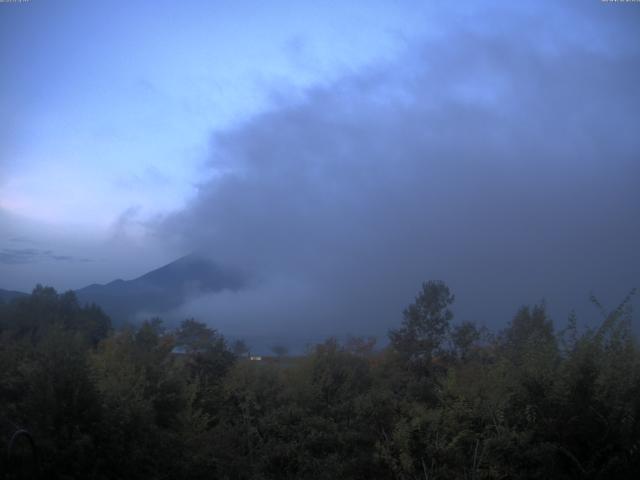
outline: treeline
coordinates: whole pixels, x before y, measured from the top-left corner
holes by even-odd
[[[353,339],[341,345],[334,338],[312,348],[307,355],[269,363],[247,361],[241,344],[231,347],[219,333],[194,320],[185,320],[179,328],[168,331],[158,319],[116,331],[97,306],[80,306],[73,293],[58,294],[51,288],[36,287],[31,296],[0,306],[0,420],[30,430],[37,446],[41,479],[491,479],[636,478],[640,470],[640,351],[632,334],[629,297],[613,312],[602,312],[603,322],[597,329],[579,329],[573,317],[565,330],[556,333],[543,306],[523,307],[504,330],[493,334],[468,323],[454,324],[450,308],[454,298],[445,283],[428,281],[405,312],[401,324],[389,333],[389,346],[378,350],[370,339]]]

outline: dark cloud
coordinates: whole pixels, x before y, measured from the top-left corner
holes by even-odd
[[[504,324],[519,305],[546,299],[555,315],[563,317],[593,291],[614,302],[638,283],[640,231],[639,156],[640,56],[636,48],[609,48],[604,35],[595,49],[545,21],[495,16],[496,34],[465,28],[413,48],[397,63],[376,66],[328,86],[307,91],[304,101],[278,107],[233,130],[213,135],[210,169],[221,173],[199,187],[199,193],[186,209],[165,219],[157,232],[187,249],[206,251],[218,261],[252,271],[257,279],[253,289],[206,298],[184,308],[231,330],[339,333],[381,333],[399,321],[401,312],[425,279],[447,280],[457,294],[457,315],[494,326]],[[600,28],[600,17],[586,13],[594,28]],[[619,35],[636,38],[627,28]]]
[[[82,258],[66,255],[59,255],[50,250],[42,250],[31,248],[5,248],[0,250],[0,264],[13,265],[35,263],[45,261],[68,262],[87,262],[92,260],[86,258]]]

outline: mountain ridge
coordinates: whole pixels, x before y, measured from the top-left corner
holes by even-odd
[[[21,297],[26,296],[29,294],[23,292],[11,290],[0,289],[0,303],[8,302],[16,298],[20,298]]]
[[[102,307],[115,323],[120,323],[134,320],[136,314],[143,312],[164,313],[178,307],[190,297],[206,293],[216,293],[225,290],[237,291],[246,285],[246,279],[239,271],[221,266],[208,258],[199,254],[191,253],[131,280],[117,279],[105,284],[93,284],[75,291],[81,303],[94,303]]]
[[[178,307],[192,297],[208,293],[216,293],[226,290],[238,291],[247,284],[246,276],[237,270],[222,266],[203,255],[191,253],[130,280],[116,279],[104,284],[94,283],[78,289],[74,290],[81,304],[93,303],[101,307],[116,325],[135,320],[136,315],[145,312],[160,314],[168,312]],[[5,302],[28,295],[28,293],[0,289],[0,301]]]

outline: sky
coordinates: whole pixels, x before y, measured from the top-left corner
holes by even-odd
[[[394,325],[425,279],[444,279],[456,294],[456,317],[494,326],[506,323],[519,305],[545,300],[558,321],[575,308],[582,313],[589,292],[597,293],[611,307],[640,282],[640,91],[640,4],[584,0],[563,2],[319,1],[165,1],[105,2],[35,0],[0,4],[0,110],[0,288],[29,291],[36,282],[64,289],[137,276],[194,250],[249,273],[255,282],[245,291],[198,298],[173,314],[194,314],[223,328],[307,330],[379,333]]]

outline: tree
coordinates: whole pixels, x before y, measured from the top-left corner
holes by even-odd
[[[534,353],[537,355],[544,351],[552,355],[556,353],[557,349],[557,341],[554,332],[553,325],[547,314],[545,304],[536,305],[532,308],[525,306],[521,307],[502,335],[501,343],[504,350],[508,357],[517,364],[521,364],[530,354]]]
[[[423,283],[421,291],[416,298],[413,304],[409,305],[403,312],[404,319],[400,328],[389,332],[389,336],[393,349],[411,363],[429,363],[435,354],[440,352],[442,343],[449,330],[449,325],[453,315],[449,307],[454,302],[454,296],[443,281],[429,281]]]
[[[234,343],[232,349],[233,353],[238,357],[247,357],[249,354],[249,348],[245,341],[241,339],[234,341]]]
[[[371,356],[374,351],[377,341],[375,337],[371,336],[367,337],[349,336],[344,347],[346,351],[352,354],[360,356],[367,357]]]
[[[473,322],[463,322],[453,328],[450,335],[454,354],[459,360],[464,361],[468,358],[474,348],[482,338],[483,331],[477,327]]]
[[[41,341],[52,328],[80,334],[84,340],[93,346],[97,345],[99,341],[107,337],[111,328],[110,318],[96,305],[80,306],[75,293],[72,290],[59,295],[54,288],[37,285],[31,295],[16,300],[4,308],[4,312],[0,321],[0,330],[7,330],[14,339],[27,338],[35,344]]]
[[[216,330],[210,328],[204,323],[191,318],[182,321],[179,328],[176,332],[176,343],[180,346],[184,347],[188,352],[192,353],[203,352],[211,348],[222,339]]]
[[[218,409],[221,398],[221,392],[220,387],[225,376],[236,360],[236,356],[228,347],[224,337],[214,329],[209,328],[206,324],[192,319],[187,319],[181,323],[180,327],[176,332],[176,344],[184,348],[186,353],[184,360],[186,369],[191,380],[197,383],[197,407],[202,409],[206,413],[212,414]]]
[[[287,355],[289,351],[287,347],[283,345],[278,345],[271,346],[271,350],[277,357],[281,358],[287,356]]]

